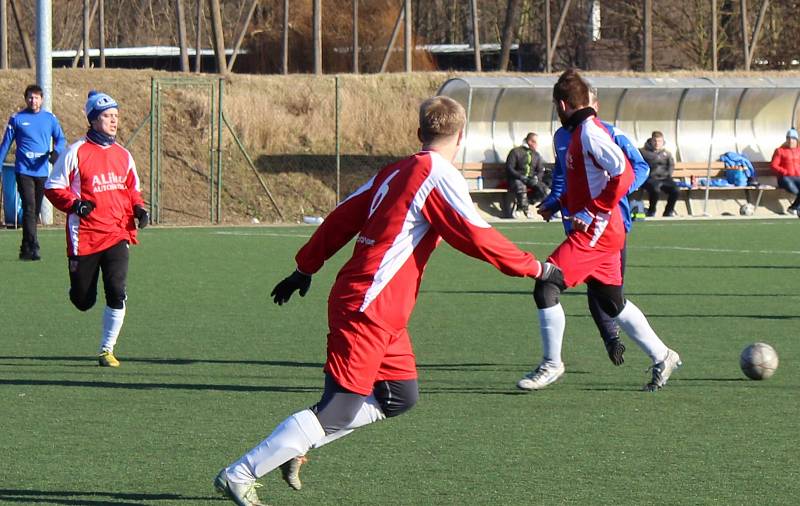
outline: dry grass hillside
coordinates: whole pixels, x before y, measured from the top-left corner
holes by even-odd
[[[223,130],[223,175],[222,218],[223,223],[249,223],[254,217],[263,222],[296,222],[304,215],[325,215],[336,203],[335,123],[334,118],[335,91],[334,78],[305,75],[275,76],[233,76],[225,84],[224,112],[257,167],[259,173],[284,214],[283,221],[227,130]],[[383,165],[416,149],[416,110],[420,101],[433,93],[448,76],[440,73],[345,76],[340,77],[341,145],[341,197],[346,195]],[[209,221],[209,98],[196,89],[168,87],[162,93],[162,222],[166,224],[197,224]],[[145,198],[149,201],[150,175],[150,136],[147,122],[130,144],[134,130],[144,122],[150,109],[150,77],[173,78],[176,74],[152,71],[56,69],[53,76],[53,111],[60,120],[70,142],[84,134],[87,125],[82,109],[88,90],[95,88],[109,93],[120,103],[122,122],[119,139],[133,152],[142,181]],[[0,71],[0,114],[9,115],[23,106],[22,89],[36,78],[31,70]]]

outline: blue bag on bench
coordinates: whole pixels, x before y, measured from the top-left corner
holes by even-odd
[[[748,179],[745,173],[745,171],[737,169],[725,169],[725,178],[727,182],[734,186],[740,187],[747,186],[748,182]]]
[[[725,169],[726,180],[734,186],[745,186],[756,183],[756,176],[754,168],[748,158],[736,152],[727,152],[720,157],[720,159],[726,167],[732,167],[732,169]]]

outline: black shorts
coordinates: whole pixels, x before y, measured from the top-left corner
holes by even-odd
[[[68,262],[70,281],[70,299],[75,306],[82,311],[88,310],[95,304],[97,295],[97,285],[100,272],[102,272],[106,303],[110,307],[114,309],[123,309],[126,296],[126,282],[129,259],[129,245],[127,241],[123,240],[108,249],[88,255],[69,257]]]

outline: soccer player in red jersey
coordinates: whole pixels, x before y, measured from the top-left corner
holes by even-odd
[[[296,290],[303,297],[310,287],[311,277],[330,258],[356,236],[352,257],[339,272],[328,299],[328,332],[324,391],[318,404],[287,417],[267,438],[217,475],[213,485],[239,505],[261,505],[255,491],[255,480],[281,466],[286,479],[287,468],[310,449],[320,447],[364,425],[407,412],[418,400],[417,370],[407,323],[415,304],[424,268],[431,254],[442,239],[464,253],[489,263],[506,275],[561,281],[561,272],[552,265],[538,262],[532,254],[519,249],[480,217],[471,200],[466,182],[452,163],[462,140],[465,117],[464,107],[448,97],[432,97],[420,106],[418,136],[423,146],[420,152],[383,168],[374,177],[337,206],[295,256],[297,269],[273,289],[274,303],[284,304]]]
[[[98,276],[102,272],[106,303],[102,323],[102,334],[98,360],[100,366],[119,367],[119,362],[114,354],[114,348],[124,320],[129,252],[129,244],[137,244],[137,227],[144,228],[150,220],[140,193],[140,183],[131,153],[116,142],[118,123],[118,104],[107,94],[91,91],[85,106],[85,111],[90,127],[85,136],[73,144],[59,158],[45,184],[45,194],[56,208],[66,213],[67,251],[70,282],[70,300],[80,311],[87,311],[96,303]]]
[[[643,389],[653,392],[663,387],[674,370],[681,365],[679,355],[664,344],[651,327],[644,314],[624,296],[620,257],[626,233],[619,205],[634,180],[631,164],[606,127],[596,116],[596,111],[590,107],[590,88],[575,70],[568,70],[562,74],[553,89],[553,98],[561,121],[572,134],[566,157],[566,189],[559,202],[572,222],[566,239],[547,259],[562,270],[564,284],[560,285],[549,280],[537,280],[533,295],[538,309],[543,352],[542,362],[516,384],[522,390],[539,390],[558,380],[565,372],[561,351],[565,326],[565,314],[559,300],[561,292],[566,288],[585,283],[605,313],[614,318],[616,322],[652,360],[652,379]]]

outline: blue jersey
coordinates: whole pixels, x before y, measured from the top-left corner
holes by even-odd
[[[557,206],[558,199],[562,196],[566,189],[565,173],[566,169],[565,165],[566,155],[572,135],[566,128],[562,127],[554,133],[554,144],[556,152],[556,158],[552,176],[551,192],[540,206],[549,207]],[[647,180],[649,173],[649,167],[639,151],[623,133],[607,122],[601,122],[610,132],[614,141],[621,149],[632,165],[634,172],[634,180],[629,189],[628,194],[634,193]],[[629,231],[631,227],[630,205],[627,198],[622,198],[619,203],[622,214],[625,230]],[[564,212],[561,208],[562,216]],[[565,221],[565,226],[569,223]]]
[[[19,174],[37,177],[47,177],[49,173],[48,155],[51,150],[51,141],[56,152],[61,153],[65,152],[66,140],[63,131],[56,117],[48,111],[42,110],[36,113],[26,109],[12,115],[9,120],[0,148],[0,161],[4,161],[13,141],[16,143],[16,152],[15,171]]]

